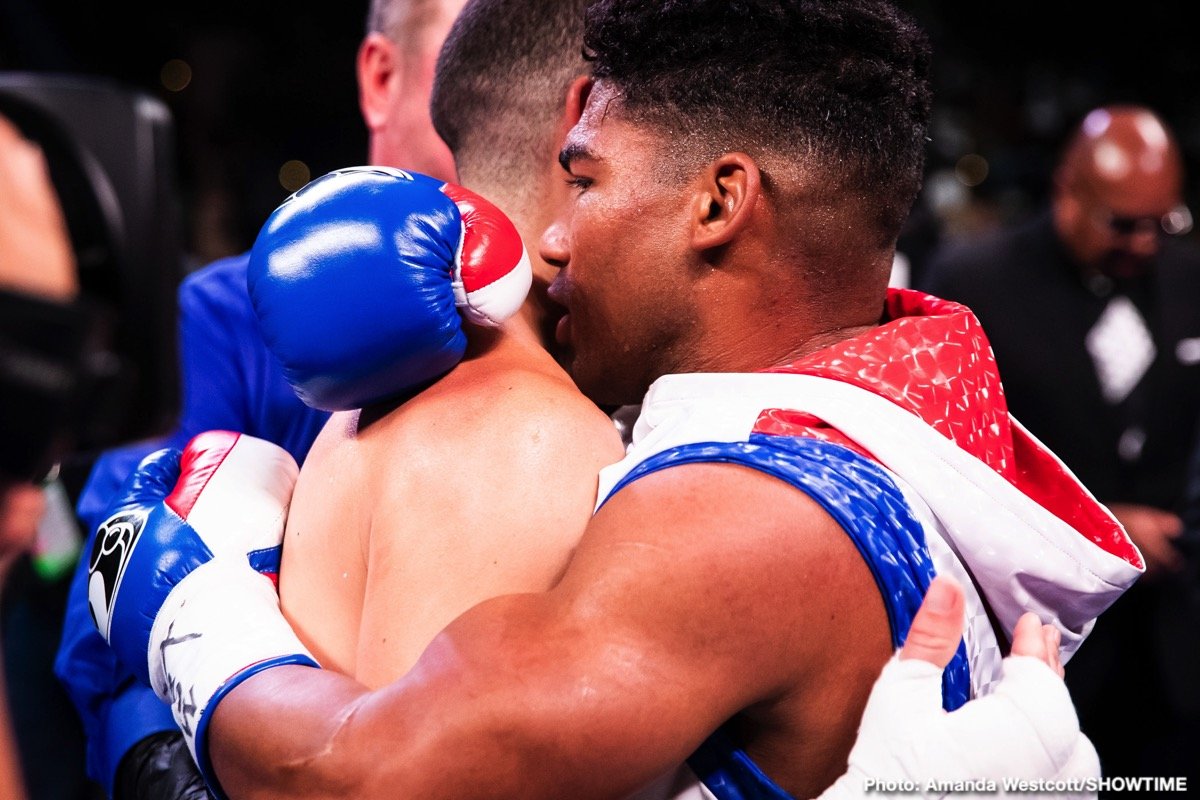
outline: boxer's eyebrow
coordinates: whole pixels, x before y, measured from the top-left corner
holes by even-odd
[[[571,172],[571,166],[575,161],[582,160],[596,160],[594,154],[583,144],[579,142],[568,142],[560,151],[558,158],[559,162],[563,169],[569,173]]]

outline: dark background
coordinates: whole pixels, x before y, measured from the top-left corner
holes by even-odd
[[[279,180],[280,167],[292,159],[306,163],[313,178],[334,168],[366,162],[366,133],[357,109],[354,64],[356,50],[364,30],[367,2],[289,3],[219,0],[138,5],[27,0],[0,0],[0,69],[79,73],[108,77],[151,93],[165,102],[174,116],[181,189],[189,248],[199,262],[245,250],[270,211],[289,194]],[[176,58],[189,64],[192,80],[180,91],[164,88],[163,67]]]
[[[353,59],[363,31],[367,3],[269,4],[257,0],[166,3],[143,7],[30,0],[0,0],[0,69],[71,72],[108,76],[163,98],[175,116],[188,248],[198,263],[247,248],[262,221],[290,191],[279,178],[284,162],[302,161],[311,176],[366,160],[366,134],[357,109]],[[1196,101],[1200,62],[1195,56],[1198,31],[1184,21],[1184,2],[1103,4],[910,0],[901,3],[929,30],[935,47],[936,99],[927,185],[914,218],[913,250],[919,249],[918,235],[967,236],[1026,211],[1043,196],[1054,153],[1067,127],[1090,107],[1101,102],[1137,100],[1157,107],[1176,127],[1184,143],[1190,172],[1188,200],[1195,206],[1200,165],[1200,105]],[[188,63],[193,75],[185,89],[170,92],[162,83],[163,67],[174,58]],[[985,178],[978,159],[959,160],[973,153],[987,162]]]

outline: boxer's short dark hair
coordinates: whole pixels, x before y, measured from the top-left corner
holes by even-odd
[[[611,83],[620,93],[622,114],[662,128],[667,141],[709,142],[715,152],[699,154],[706,159],[722,151],[743,150],[754,154],[766,149],[804,160],[840,188],[873,197],[881,226],[897,234],[920,188],[932,93],[929,83],[931,52],[926,35],[907,15],[883,0],[595,0],[585,15],[584,49],[595,77]]]
[[[371,0],[366,20],[366,33],[381,33],[404,47],[415,47],[421,31],[436,17],[441,0]]]
[[[552,141],[556,121],[560,118],[571,79],[588,71],[582,56],[582,20],[586,0],[473,0],[465,6],[449,32],[438,59],[430,108],[435,129],[453,152],[461,175],[469,172],[471,184],[498,185],[506,181],[515,192],[528,185],[528,171],[542,171],[552,162],[558,142]]]

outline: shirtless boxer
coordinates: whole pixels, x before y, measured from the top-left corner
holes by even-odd
[[[543,250],[564,268],[556,285],[571,314],[558,330],[575,348],[575,377],[602,402],[632,402],[661,374],[650,394],[627,462],[604,478],[599,509],[555,589],[485,601],[451,623],[404,678],[375,693],[330,672],[280,665],[308,658],[271,609],[268,588],[237,558],[203,556],[191,528],[174,520],[196,560],[157,579],[131,562],[113,610],[121,618],[126,596],[151,619],[160,613],[154,580],[185,580],[154,626],[150,669],[158,686],[203,708],[217,773],[235,796],[351,794],[358,796],[617,796],[688,757],[712,792],[755,791],[774,797],[815,794],[841,771],[870,682],[905,630],[934,569],[972,571],[1007,637],[1024,602],[1039,608],[1076,645],[1095,617],[1137,575],[1137,556],[1114,521],[1006,415],[982,337],[965,310],[905,292],[883,298],[896,233],[917,189],[928,103],[924,38],[881,4],[789,7],[757,17],[740,5],[690,8],[601,3],[589,20],[597,83],[563,153],[580,195]],[[999,663],[982,608],[974,608],[967,655],[948,681],[948,703],[965,699],[968,679],[985,690]],[[127,513],[147,502],[150,531],[170,518],[149,478],[174,480],[166,461],[146,466],[147,486],[132,488]],[[152,638],[119,621],[113,629],[143,646],[122,647],[131,664]],[[860,637],[839,649],[826,642],[849,628]],[[982,528],[985,542],[964,539],[964,521]],[[244,635],[251,619],[271,636]],[[976,516],[981,501],[998,520]],[[871,455],[903,476],[874,467]],[[770,366],[785,374],[747,374]]]
[[[394,395],[383,376],[365,380],[342,402],[324,402],[324,407],[354,409],[335,413],[313,444],[294,492],[279,585],[283,611],[322,665],[381,687],[409,669],[434,636],[458,615],[484,599],[514,592],[545,591],[558,578],[592,511],[599,470],[624,454],[614,424],[586,398],[547,351],[542,332],[549,313],[544,292],[556,271],[535,256],[532,260],[535,286],[520,313],[496,331],[468,325],[468,356],[453,370],[414,397],[371,402],[379,394]],[[548,219],[550,205],[563,199],[566,189],[554,159],[567,125],[560,122],[570,82],[585,71],[577,43],[584,2],[556,2],[537,12],[507,12],[498,20],[469,9],[455,22],[440,59],[432,101],[435,125],[444,133],[464,186],[496,200],[527,242],[534,242]],[[384,322],[367,319],[362,329],[332,321],[327,330],[304,325],[304,339],[288,346],[303,352],[311,337],[342,342],[335,362],[362,360],[348,354],[361,337],[374,343]],[[463,49],[487,35],[509,44],[493,56],[488,73],[467,74],[455,64]],[[269,287],[264,278],[256,293],[282,288],[279,339],[296,332],[297,305],[289,286]],[[467,80],[491,80],[491,104],[470,103]],[[323,304],[351,278],[317,292]],[[352,249],[338,254],[351,260],[371,257]],[[272,320],[263,320],[269,344],[274,333]],[[357,220],[360,224],[379,224],[367,212]],[[275,246],[264,234],[255,248]],[[377,296],[379,286],[356,287]]]
[[[81,492],[76,512],[92,532],[124,480],[146,454],[165,446],[181,447],[195,434],[215,428],[244,432],[280,444],[302,462],[329,413],[302,405],[282,376],[278,362],[265,347],[246,288],[247,252],[212,263],[186,277],[178,290],[182,409],[175,427],[163,441],[136,443],[103,453]],[[118,664],[97,633],[87,606],[87,558],[82,558],[73,576],[55,670],[76,706],[87,737],[88,774],[115,800],[130,800],[154,791],[155,783],[176,787],[180,797],[188,796],[182,787],[191,762],[168,708]],[[434,66],[442,41],[465,0],[371,0],[355,66],[361,113],[368,132],[368,156],[371,164],[402,166],[452,181],[456,174],[452,155],[431,124],[429,108]],[[198,775],[192,775],[193,797],[203,791]]]

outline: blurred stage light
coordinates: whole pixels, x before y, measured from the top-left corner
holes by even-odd
[[[192,70],[188,63],[180,59],[171,59],[164,64],[160,71],[160,80],[162,84],[168,91],[175,92],[183,91],[190,83],[192,78]]]
[[[299,160],[289,160],[282,165],[279,172],[279,182],[286,191],[296,191],[311,181],[311,172],[307,164]]]
[[[962,184],[968,187],[974,187],[983,183],[988,176],[989,168],[988,161],[978,154],[968,154],[961,157],[955,165],[955,176]]]

